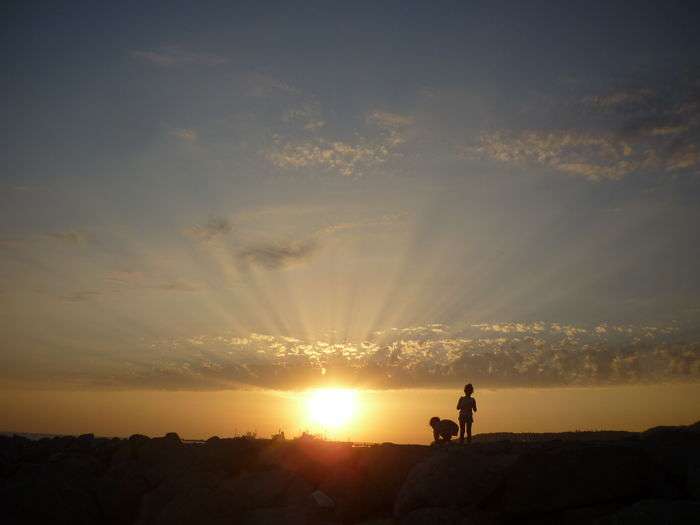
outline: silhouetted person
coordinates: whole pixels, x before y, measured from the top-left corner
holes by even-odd
[[[476,399],[472,397],[474,389],[471,383],[464,386],[464,390],[465,396],[461,397],[460,398],[457,405],[457,410],[459,410],[459,436],[460,444],[464,442],[465,427],[466,425],[467,437],[467,443],[471,442],[472,433],[473,413],[477,411]]]
[[[448,442],[455,436],[457,436],[459,428],[457,424],[453,421],[448,419],[441,419],[438,417],[432,417],[428,423],[432,427],[434,439],[436,443],[444,442]]]

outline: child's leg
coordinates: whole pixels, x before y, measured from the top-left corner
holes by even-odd
[[[472,433],[472,421],[468,421],[466,424],[467,428],[467,442],[470,443],[471,443]]]
[[[465,430],[465,426],[466,420],[460,416],[459,421],[459,429],[460,427],[459,434],[459,439],[460,443],[463,443],[464,439]]]

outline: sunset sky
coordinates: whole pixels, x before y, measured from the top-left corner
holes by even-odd
[[[700,419],[700,31],[700,11],[688,2],[309,2],[68,3],[16,2],[3,15],[2,164],[0,179],[0,430],[47,432],[157,433],[174,430],[191,437],[313,429],[337,438],[421,443],[430,440],[426,416],[456,417],[454,406],[465,381],[474,383],[480,406],[474,432],[609,428],[640,429],[657,424],[685,424]],[[348,420],[329,429],[313,419],[309,389],[348,389],[355,396]]]

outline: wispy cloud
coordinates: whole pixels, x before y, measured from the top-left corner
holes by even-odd
[[[367,115],[366,119],[368,121],[387,128],[399,128],[412,125],[414,124],[415,120],[412,116],[410,116],[379,110],[374,110]]]
[[[316,131],[324,127],[326,123],[322,116],[320,105],[316,102],[307,102],[301,105],[291,108],[285,113],[282,119],[284,122],[291,123],[300,123],[305,130],[312,131]]]
[[[196,131],[192,129],[184,128],[177,128],[170,131],[168,134],[178,139],[183,141],[192,143],[197,141],[198,135]]]
[[[66,294],[60,296],[60,299],[67,302],[83,302],[91,299],[98,296],[102,295],[102,293],[98,291],[92,290],[80,290],[82,291],[77,291]]]
[[[274,270],[281,269],[306,262],[314,256],[320,247],[318,241],[314,239],[310,239],[302,242],[290,241],[286,242],[282,241],[274,243],[260,243],[247,246],[237,251],[237,257],[243,264],[248,264],[269,270]]]
[[[105,282],[111,289],[111,291],[116,292],[124,290],[156,290],[172,292],[189,292],[198,291],[203,289],[202,285],[191,281],[179,278],[170,279],[144,272],[135,270],[116,270],[107,273],[104,278]]]
[[[480,133],[473,143],[458,149],[460,156],[471,159],[490,160],[522,168],[543,167],[551,171],[578,176],[592,180],[617,180],[635,173],[655,172],[659,173],[683,171],[698,172],[700,168],[697,145],[700,138],[700,96],[686,85],[668,90],[663,96],[655,90],[644,87],[615,91],[583,98],[584,105],[593,110],[580,117],[582,128],[560,128],[516,130],[504,129]]]
[[[220,217],[211,217],[204,225],[194,225],[183,230],[183,234],[190,236],[203,241],[208,241],[227,234],[232,231],[233,227],[227,218]]]
[[[140,50],[132,51],[131,54],[133,58],[162,67],[168,67],[194,65],[209,66],[217,66],[226,63],[229,59],[215,54],[193,52],[184,49],[178,46],[164,46],[154,50]]]
[[[482,134],[477,146],[463,149],[462,153],[468,157],[494,160],[503,163],[522,165],[530,164],[543,166],[565,173],[582,176],[591,180],[612,179],[619,179],[634,171],[648,169],[657,165],[657,160],[653,150],[645,148],[637,149],[624,140],[620,140],[611,134],[586,133],[573,130],[535,131],[517,133],[499,132]]]
[[[390,152],[389,147],[383,143],[374,143],[364,140],[354,143],[339,141],[329,141],[322,139],[297,143],[287,143],[280,146],[267,153],[268,160],[278,168],[289,169],[318,168],[337,172],[344,176],[350,176],[363,174],[368,170],[386,162]]]
[[[280,94],[293,95],[301,95],[301,90],[292,85],[287,82],[269,74],[256,72],[246,75],[247,93],[248,96],[259,97],[267,97]]]
[[[629,111],[641,108],[648,107],[656,95],[655,91],[649,88],[637,88],[633,89],[620,89],[601,94],[584,97],[582,101],[584,104],[592,108],[603,111]]]
[[[411,117],[383,111],[375,110],[365,116],[366,129],[355,134],[356,138],[352,141],[321,138],[298,141],[277,137],[274,146],[267,151],[265,155],[269,162],[281,169],[317,169],[339,173],[344,176],[360,176],[365,174],[387,162],[393,155],[400,155],[396,148],[407,141],[406,129],[413,125],[415,119]],[[305,109],[298,113],[294,113],[294,117],[311,122],[311,127],[306,129],[318,129],[326,122],[314,120]],[[291,115],[285,118],[292,119]]]
[[[188,281],[177,279],[178,280],[169,281],[154,285],[149,287],[156,289],[165,291],[178,292],[192,292],[197,291],[202,289],[202,287],[194,283]]]
[[[78,245],[84,245],[95,241],[95,237],[92,233],[82,230],[70,230],[66,231],[62,231],[46,234],[46,238],[60,241],[67,244]]]

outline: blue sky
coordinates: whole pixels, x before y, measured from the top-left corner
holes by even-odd
[[[293,386],[333,378],[384,386],[451,384],[477,368],[482,382],[500,385],[596,383],[653,380],[697,380],[700,373],[700,238],[700,47],[698,11],[684,2],[429,2],[250,2],[85,5],[23,2],[10,6],[3,29],[3,166],[0,182],[0,284],[3,380],[11,383],[133,387],[208,388],[253,385]]]

